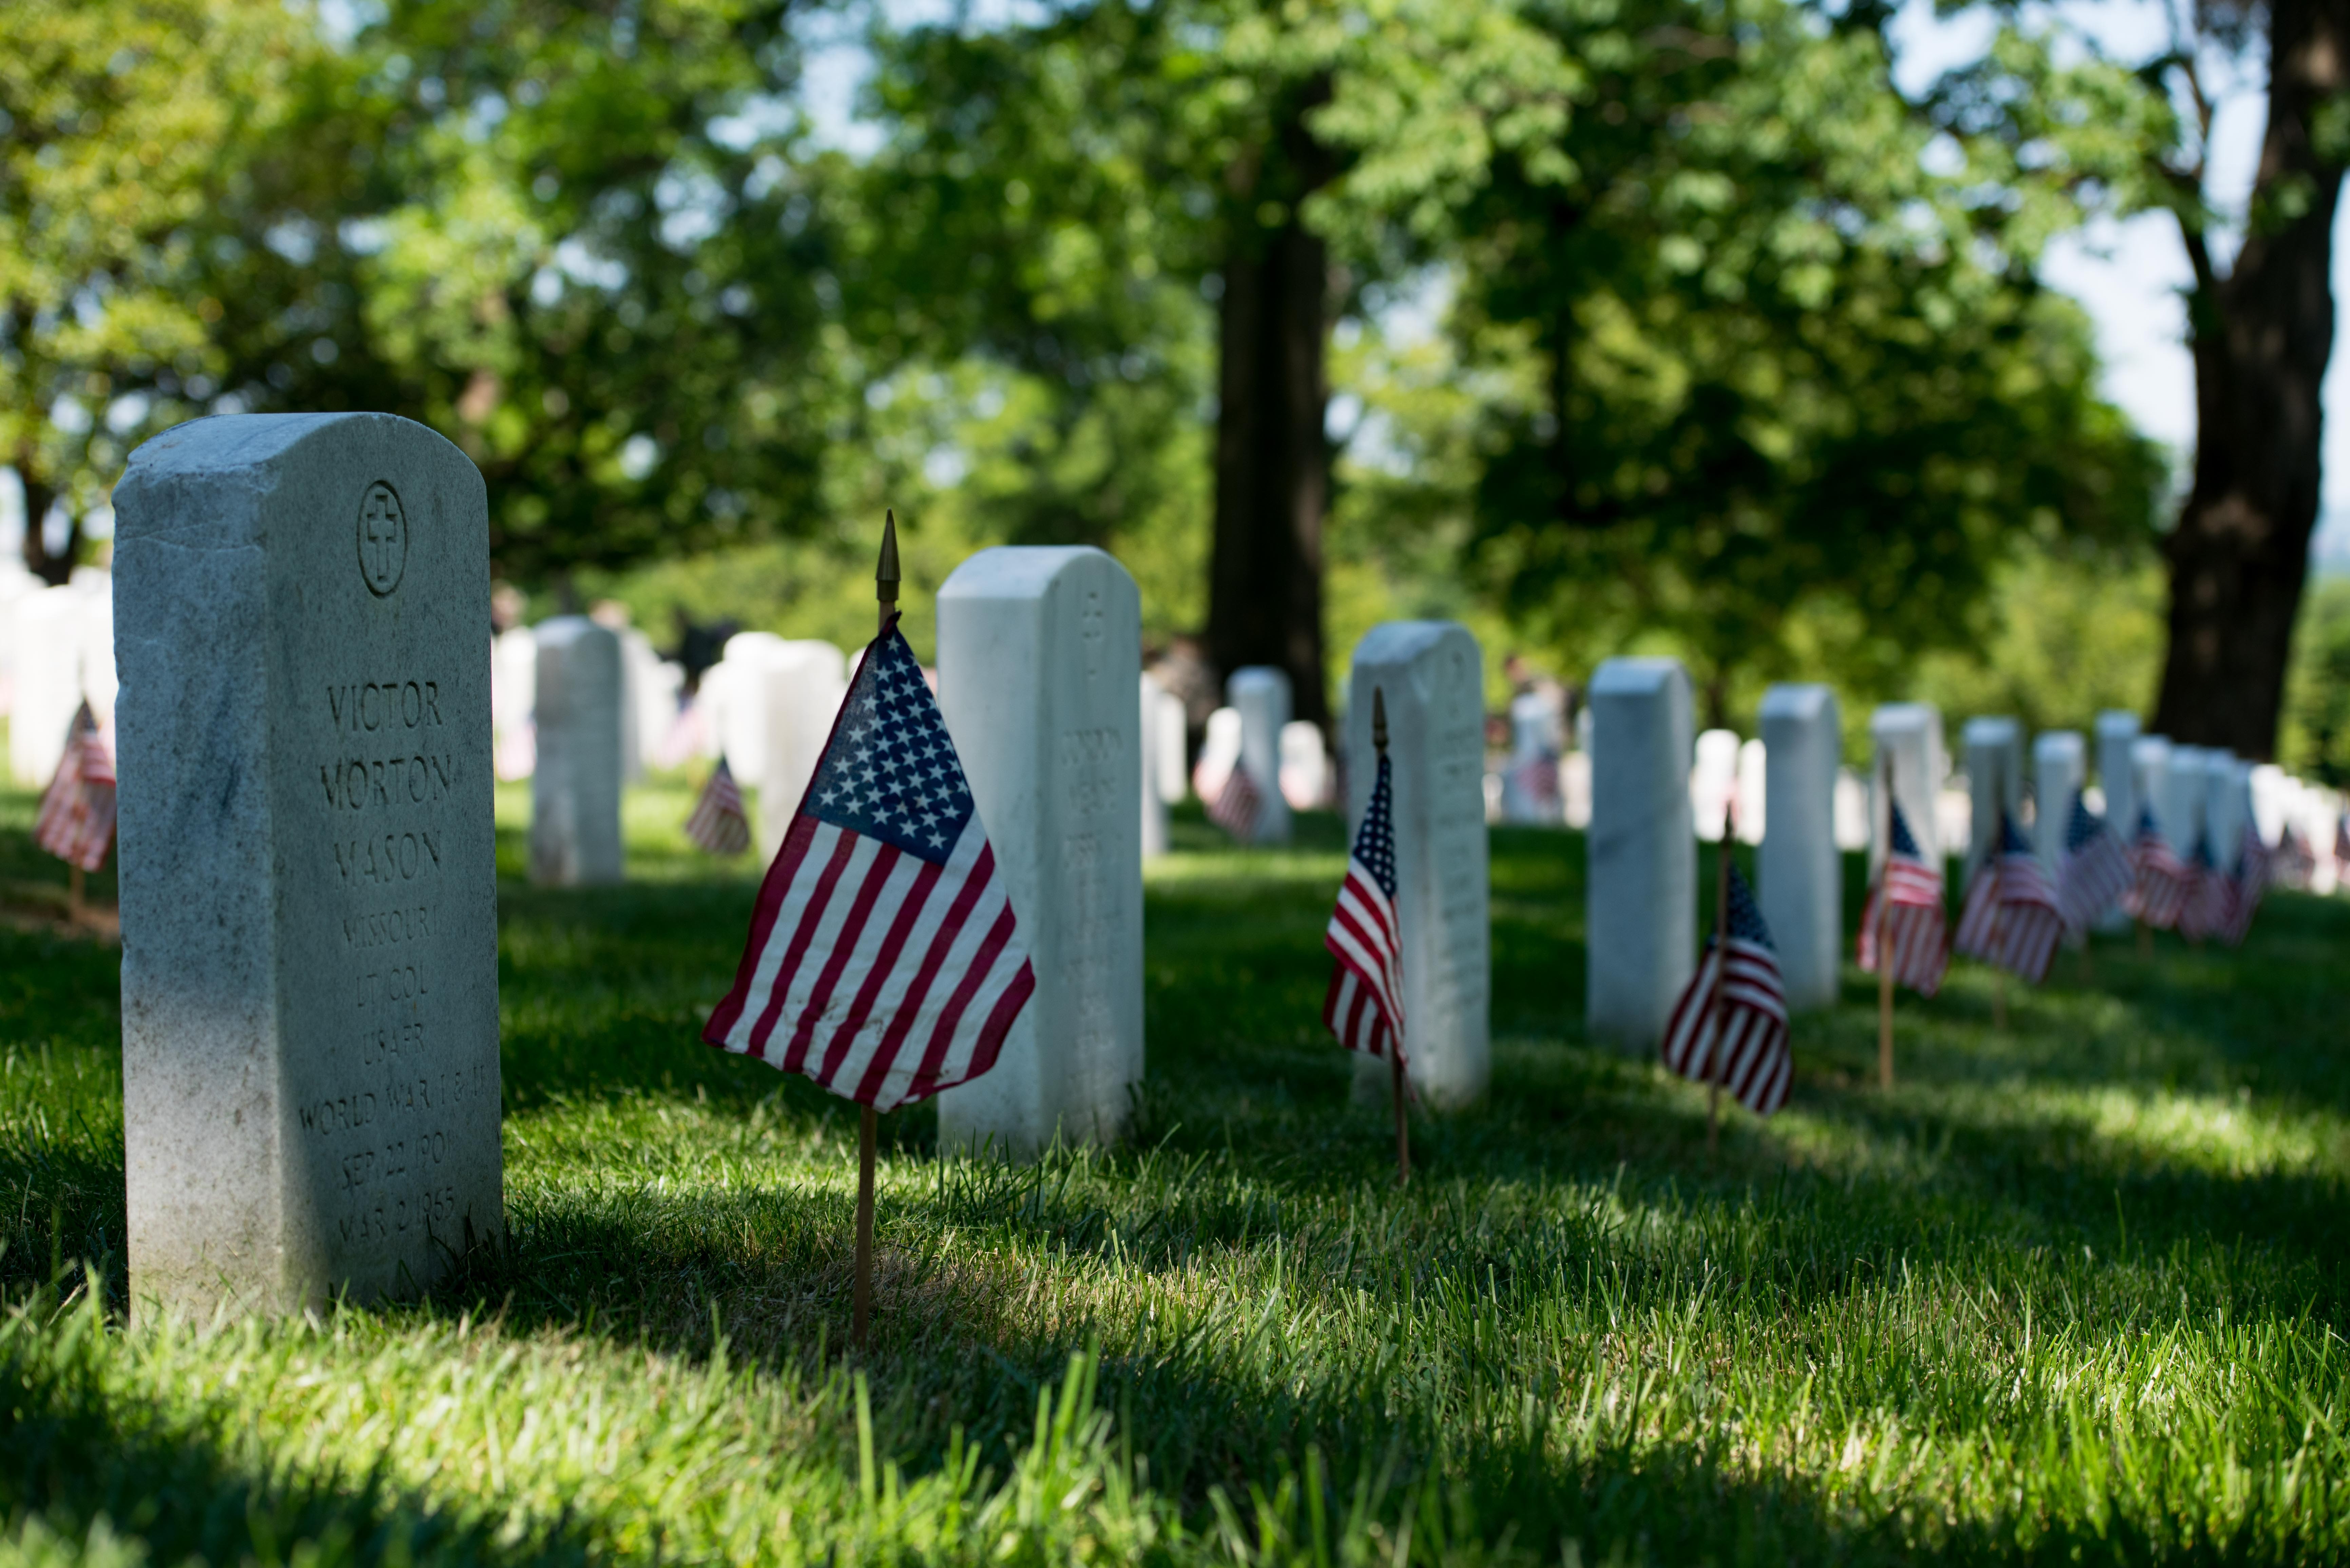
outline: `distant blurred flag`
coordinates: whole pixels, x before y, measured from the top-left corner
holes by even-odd
[[[36,843],[50,854],[84,871],[95,871],[103,864],[116,825],[116,776],[113,760],[88,704],[85,701],[75,713],[56,774],[42,798],[34,832]]]
[[[2133,918],[2156,929],[2174,929],[2179,925],[2190,883],[2188,870],[2168,844],[2150,809],[2141,810],[2137,833],[2130,852],[2134,880],[2124,898],[2124,908]]]
[[[1324,1022],[1346,1048],[1377,1058],[1403,1055],[1403,1024],[1399,930],[1394,902],[1397,891],[1390,762],[1381,754],[1369,805],[1358,832],[1324,942],[1336,961],[1323,1012]]]
[[[2345,812],[2337,818],[2334,854],[2337,865],[2343,867],[2346,873],[2350,873],[2350,812]]]
[[[1882,905],[1894,979],[1929,998],[1936,993],[1949,964],[1942,875],[1926,860],[1897,801],[1890,804],[1890,849],[1877,886],[1871,889],[1863,915],[1857,942],[1857,961],[1862,970],[1875,973],[1877,967],[1877,936]]]
[[[2270,885],[2298,890],[2309,888],[2315,875],[2317,863],[2307,836],[2297,824],[2287,824],[2271,867]]]
[[[2127,850],[2102,817],[2088,811],[2083,793],[2076,790],[2067,821],[2057,876],[2057,898],[2067,927],[2084,932],[2116,906],[2132,883],[2132,869]]]
[[[1529,811],[1545,819],[1558,815],[1560,809],[1560,763],[1555,757],[1535,755],[1520,761],[1511,767],[1509,782],[1513,790]]]
[[[2200,833],[2187,862],[2185,874],[2186,892],[2177,928],[2189,940],[2199,940],[2219,935],[2228,929],[2233,915],[2230,879],[2216,868],[2206,835]]]
[[[1991,855],[1970,887],[1954,943],[1959,951],[2006,970],[2036,985],[2043,980],[2064,930],[2064,918],[2036,854],[2003,809]]]
[[[1006,888],[938,706],[894,618],[862,659],[827,745],[762,885],[734,985],[703,1028],[706,1043],[806,1076],[837,1096],[887,1111],[988,1073],[1036,982]]]
[[[1208,806],[1209,818],[1239,843],[1250,842],[1263,804],[1262,796],[1244,763],[1236,761],[1229,776]]]
[[[1788,1015],[1774,944],[1746,880],[1734,866],[1730,869],[1726,951],[1709,939],[1708,952],[1676,1004],[1661,1047],[1669,1069],[1697,1083],[1720,1083],[1756,1115],[1769,1116],[1785,1102],[1792,1075]],[[1721,977],[1717,1005],[1716,975]]]
[[[2254,825],[2248,821],[2243,827],[2238,869],[2230,879],[2228,918],[2221,935],[2230,947],[2241,946],[2273,872],[2272,857]]]
[[[725,757],[722,754],[684,826],[688,836],[708,854],[730,857],[743,853],[749,847],[751,834],[743,800]]]

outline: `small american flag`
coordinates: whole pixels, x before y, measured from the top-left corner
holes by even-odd
[[[2239,867],[2230,886],[2228,920],[2221,933],[2230,946],[2241,946],[2272,873],[2272,855],[2255,826],[2248,821],[2243,829]]]
[[[2035,985],[2043,981],[2065,926],[2054,893],[2033,847],[2017,830],[2012,818],[2002,810],[1993,851],[1970,885],[1954,942],[1957,950],[2004,969]]]
[[[2057,898],[2068,928],[2084,932],[2116,906],[2131,885],[2132,877],[2128,852],[2102,817],[2088,811],[2083,793],[2076,790],[2066,825],[2057,876]]]
[[[706,1043],[809,1077],[837,1095],[887,1111],[987,1073],[1036,981],[1007,893],[937,703],[894,620],[868,649],[799,807],[763,883],[735,983],[702,1031]]]
[[[1324,1021],[1344,1047],[1377,1058],[1404,1055],[1400,939],[1394,902],[1397,890],[1390,762],[1381,754],[1368,809],[1358,831],[1324,942],[1336,961],[1323,1012]]]
[[[2184,937],[2198,940],[2218,935],[2227,929],[2234,915],[2231,880],[2216,868],[2209,846],[2207,834],[2200,834],[2186,866],[2186,892],[2177,928]]]
[[[2127,912],[2151,929],[2174,929],[2179,923],[2189,888],[2187,869],[2170,847],[2150,809],[2142,810],[2137,837],[2130,851],[2135,880],[2123,903]]]
[[[2306,836],[2298,825],[2288,825],[2285,828],[2271,868],[2271,885],[2295,889],[2308,889],[2316,870],[2316,860]]]
[[[1252,840],[1263,800],[1244,763],[1236,760],[1225,783],[1208,807],[1208,816],[1235,840],[1244,844]]]
[[[1711,941],[1697,972],[1676,1003],[1661,1047],[1669,1069],[1692,1081],[1721,1084],[1754,1114],[1769,1116],[1785,1102],[1792,1075],[1788,1015],[1774,944],[1744,877],[1733,865],[1729,873],[1727,964],[1715,1007],[1715,978],[1723,962],[1722,950]]]
[[[36,819],[35,837],[41,848],[83,871],[95,871],[102,865],[116,827],[116,776],[112,759],[88,703],[83,702],[76,711],[56,774],[44,794]]]
[[[1937,992],[1948,965],[1942,875],[1925,859],[1897,801],[1890,803],[1889,851],[1877,885],[1870,890],[1858,935],[1857,961],[1862,970],[1875,973],[1881,900],[1884,904],[1894,979],[1929,998]]]
[[[685,833],[699,847],[714,856],[732,857],[743,853],[750,845],[750,828],[743,798],[725,757],[722,754],[685,825]]]

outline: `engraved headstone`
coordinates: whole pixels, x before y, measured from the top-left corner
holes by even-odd
[[[2034,849],[2053,887],[2058,874],[2072,805],[2075,794],[2083,790],[2086,781],[2086,749],[2081,733],[2070,731],[2050,731],[2034,737],[2033,747],[2035,815],[2033,835]]]
[[[345,1289],[358,1299],[428,1286],[469,1246],[503,1231],[495,900],[490,758],[486,502],[481,475],[458,449],[422,426],[384,414],[223,417],[182,424],[140,447],[116,489],[121,980],[130,1295],[138,1312],[299,1309]]]
[[[1347,711],[1346,755],[1374,760],[1372,691],[1383,691],[1389,731],[1406,1054],[1412,1083],[1431,1106],[1463,1105],[1483,1095],[1488,1079],[1491,965],[1487,836],[1482,788],[1482,658],[1474,637],[1457,622],[1409,621],[1383,623],[1367,633],[1354,650]],[[1349,836],[1367,810],[1376,777],[1376,763],[1347,771]],[[1356,1064],[1366,1088],[1384,1096],[1390,1069],[1383,1061],[1362,1058]]]
[[[1170,694],[1146,670],[1139,677],[1139,732],[1141,754],[1139,802],[1140,809],[1140,854],[1147,859],[1161,857],[1169,852],[1169,794],[1165,788],[1168,773],[1164,753],[1168,734],[1161,717]],[[1179,760],[1181,732],[1176,731]],[[1180,759],[1175,773],[1180,780]]]
[[[1139,815],[1139,599],[1133,579],[1111,556],[1089,547],[993,547],[964,560],[941,588],[936,606],[941,705],[1032,956],[1037,984],[990,1073],[938,1096],[941,1143],[1025,1157],[1055,1141],[1107,1142],[1121,1134],[1144,1066]]]
[[[1970,828],[1965,874],[1969,879],[1985,861],[1998,840],[2001,812],[2006,811],[2022,829],[2022,753],[2020,726],[2012,718],[1987,717],[1969,720],[1961,732],[1970,804]]]
[[[1841,742],[1839,709],[1832,690],[1825,685],[1779,684],[1766,690],[1759,713],[1764,752],[1768,827],[1757,849],[1757,896],[1762,914],[1776,942],[1786,997],[1791,1009],[1830,1006],[1837,996],[1842,950],[1842,865],[1834,822]]]
[[[765,649],[756,677],[764,693],[764,714],[760,727],[762,768],[747,776],[757,784],[756,821],[762,858],[774,860],[818,762],[847,691],[847,659],[839,648],[823,640],[782,640]]]
[[[1917,702],[1880,704],[1871,714],[1870,730],[1876,751],[1870,779],[1870,867],[1872,877],[1885,858],[1887,813],[1877,793],[1889,766],[1892,792],[1928,863],[1939,867],[1945,847],[1937,830],[1937,802],[1940,782],[1949,774],[1940,714],[1931,703]]]
[[[1261,800],[1250,842],[1262,845],[1284,845],[1291,837],[1290,808],[1280,789],[1280,739],[1292,715],[1292,693],[1287,673],[1276,668],[1257,666],[1236,670],[1227,681],[1227,701],[1241,717],[1240,763],[1246,768]]]
[[[1592,1033],[1644,1051],[1660,1041],[1675,1001],[1694,971],[1696,856],[1689,781],[1693,759],[1691,692],[1687,674],[1678,660],[1652,658],[1617,658],[1601,664],[1591,681],[1593,784],[1586,886],[1587,1024]]]
[[[620,802],[624,764],[622,760],[623,672],[620,639],[612,630],[579,615],[546,620],[536,628],[536,768],[532,783],[531,878],[540,886],[590,886],[619,882],[623,877]]]

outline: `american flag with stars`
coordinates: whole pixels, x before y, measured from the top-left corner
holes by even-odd
[[[84,871],[96,871],[103,863],[116,826],[116,776],[113,760],[89,705],[85,701],[75,713],[57,768],[42,799],[36,823],[35,840],[48,853]]]
[[[1323,1011],[1324,1021],[1344,1047],[1376,1058],[1404,1057],[1400,935],[1395,906],[1398,887],[1393,827],[1391,763],[1381,754],[1369,805],[1357,834],[1324,943],[1336,961]]]
[[[708,1044],[810,1077],[835,1094],[887,1111],[986,1074],[1036,982],[1006,889],[938,706],[894,618],[868,649],[802,801],[761,888],[736,981],[702,1032]]]
[[[1865,971],[1877,971],[1879,919],[1887,926],[1894,980],[1929,998],[1936,993],[1948,966],[1942,875],[1926,860],[1898,802],[1889,802],[1889,850],[1877,883],[1871,890],[1863,913],[1857,942],[1857,962]]]
[[[1251,842],[1263,805],[1263,797],[1244,762],[1236,759],[1230,774],[1208,807],[1209,818],[1239,843]]]
[[[1711,941],[1697,972],[1676,1003],[1661,1046],[1668,1068],[1692,1081],[1721,1084],[1756,1115],[1769,1116],[1785,1102],[1792,1076],[1788,1013],[1774,944],[1743,875],[1734,866],[1730,869],[1726,949]],[[1721,975],[1717,1006],[1716,974]]]
[[[2068,928],[2085,932],[2117,904],[2132,882],[2129,853],[2102,817],[2087,810],[2084,792],[2076,790],[2066,823],[2057,877],[2057,899]]]
[[[688,836],[705,852],[723,857],[742,854],[749,846],[751,835],[743,800],[727,760],[723,753],[684,826]]]
[[[2065,929],[2055,894],[2033,849],[2003,809],[1992,852],[1969,888],[1954,943],[1957,950],[2012,972],[2032,984],[2043,982]]]
[[[2189,888],[2188,870],[2170,846],[2150,808],[2141,812],[2137,834],[2130,850],[2135,880],[2123,903],[2126,912],[2153,929],[2172,929],[2178,926]]]

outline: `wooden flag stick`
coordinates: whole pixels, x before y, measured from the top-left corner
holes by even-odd
[[[855,1266],[852,1345],[860,1351],[867,1345],[870,1316],[877,1116],[871,1104],[860,1105],[858,1186],[856,1216]],[[894,613],[901,577],[892,510],[885,510],[885,527],[876,573],[878,609],[877,635],[887,631]]]
[[[1728,906],[1735,810],[1734,784],[1732,793],[1725,804],[1725,821],[1718,851],[1717,901],[1714,950],[1716,968],[1707,1003],[1707,1022],[1711,1039],[1708,1073],[1708,1160],[1715,1157],[1718,1142],[1719,1105],[1725,1054],[1720,1012],[1726,980]]]
[[[1408,1086],[1401,1046],[1400,1027],[1392,1032],[1388,1054],[1391,1070],[1391,1091],[1397,1149],[1399,1187],[1408,1184],[1410,1173],[1408,1108]],[[1382,688],[1374,687],[1373,739],[1377,757],[1383,761],[1388,753],[1388,735]]]
[[[1879,875],[1876,950],[1879,980],[1878,1012],[1878,1060],[1880,1089],[1889,1092],[1894,1085],[1893,1024],[1894,987],[1889,948],[1889,871],[1892,850],[1892,775],[1889,753],[1879,764],[1885,802],[1885,859]]]

